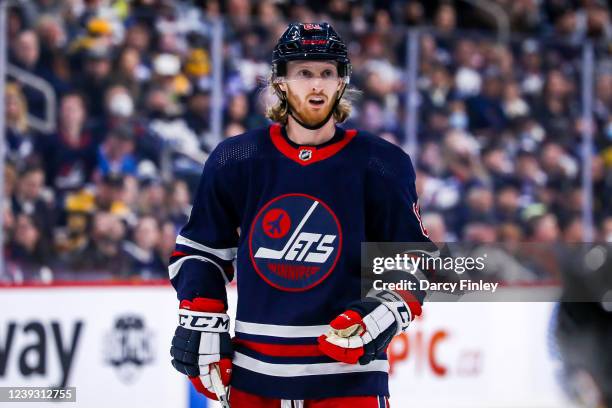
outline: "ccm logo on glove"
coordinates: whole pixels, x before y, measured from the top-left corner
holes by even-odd
[[[193,330],[207,332],[228,332],[229,328],[230,320],[227,314],[223,313],[214,313],[200,312],[180,309],[179,314],[179,325],[186,328]]]

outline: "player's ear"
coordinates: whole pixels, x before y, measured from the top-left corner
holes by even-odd
[[[283,92],[287,92],[287,84],[283,81],[279,81],[277,84],[278,88]]]

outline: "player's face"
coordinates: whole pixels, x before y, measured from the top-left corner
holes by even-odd
[[[279,85],[286,94],[294,115],[298,116],[301,121],[309,125],[315,125],[325,119],[334,105],[337,95],[343,84],[342,80],[338,75],[336,63],[327,61],[290,61],[287,65],[287,74],[285,78]]]

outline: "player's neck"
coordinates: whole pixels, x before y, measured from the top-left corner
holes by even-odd
[[[291,141],[299,145],[320,145],[332,139],[335,134],[335,122],[332,118],[323,126],[318,129],[313,130],[302,127],[292,116],[289,116],[286,127],[287,135]]]

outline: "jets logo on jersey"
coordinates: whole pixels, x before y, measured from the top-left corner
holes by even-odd
[[[259,212],[252,223],[249,241],[251,260],[256,271],[268,284],[279,289],[289,291],[301,291],[309,289],[322,282],[333,270],[341,252],[342,242],[341,227],[333,211],[322,200],[303,194],[286,194],[269,201]]]

